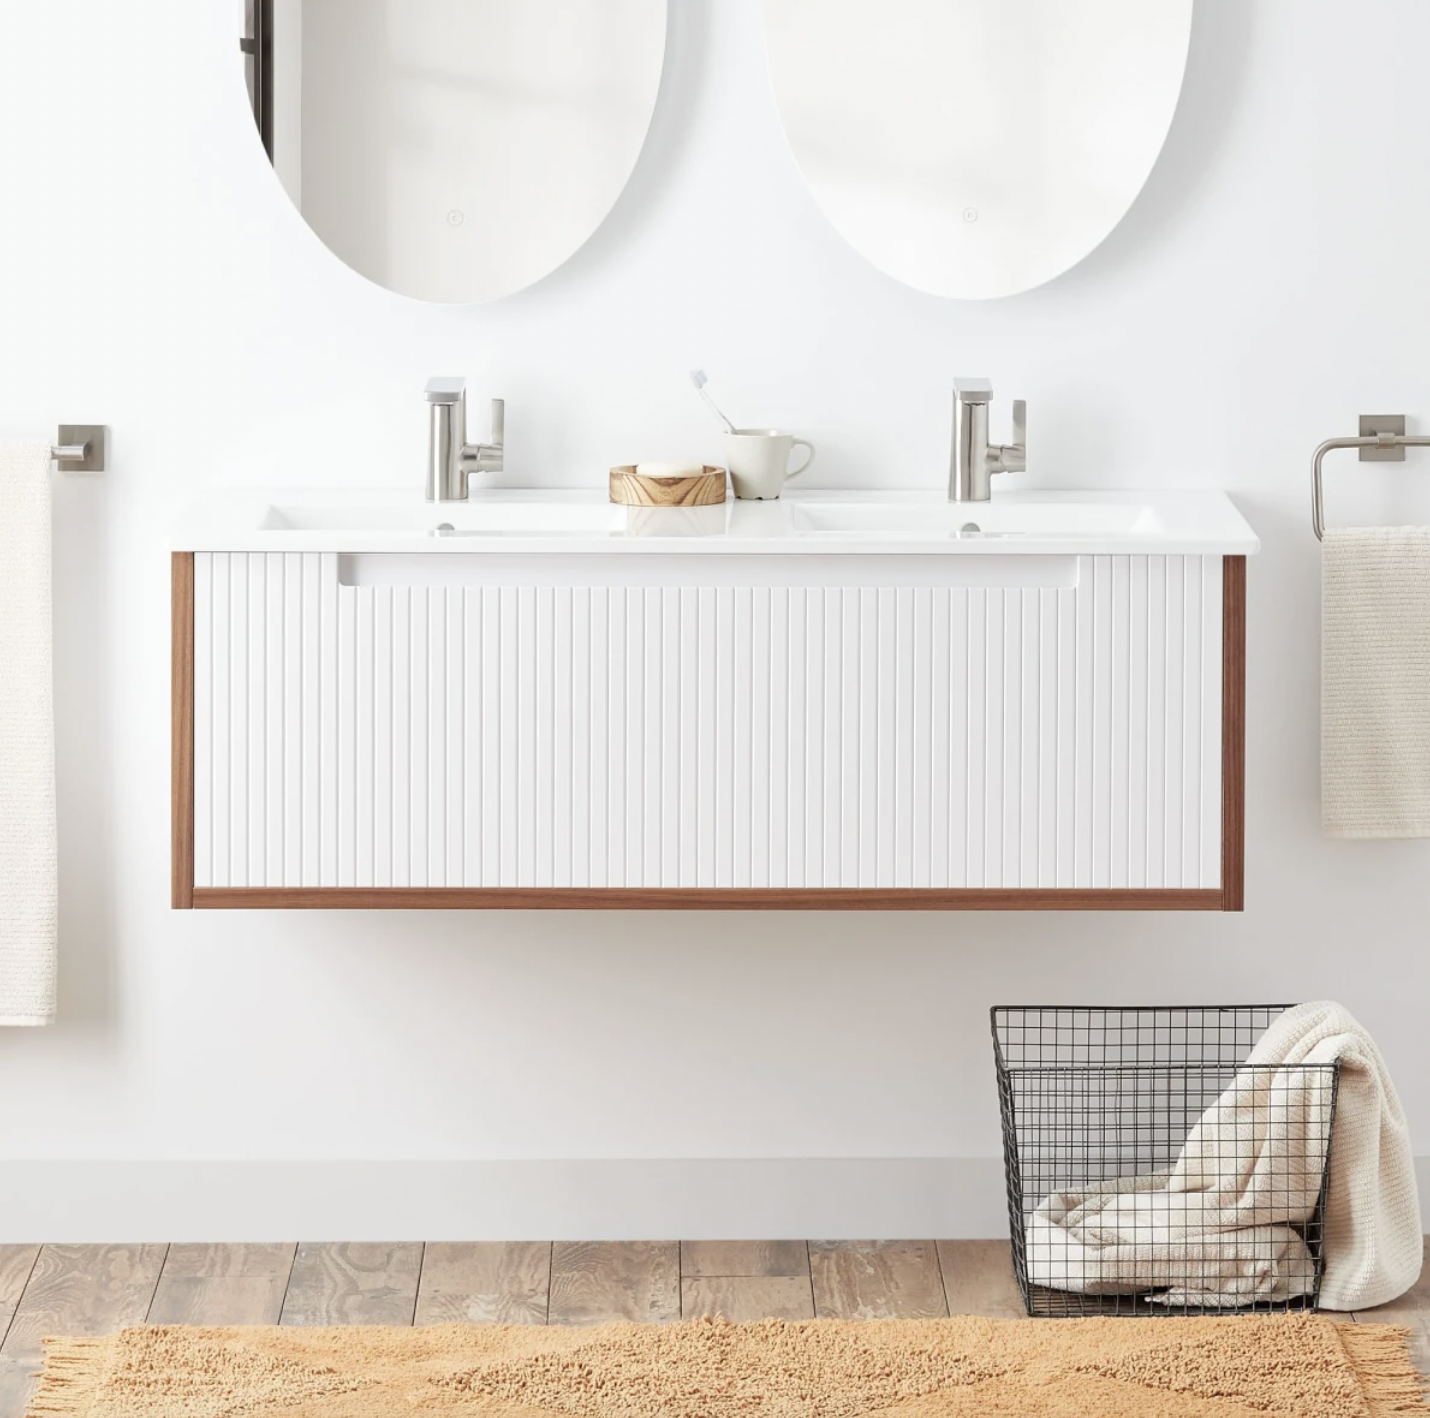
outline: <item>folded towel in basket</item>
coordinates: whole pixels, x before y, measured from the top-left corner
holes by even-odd
[[[1413,1160],[1403,1112],[1383,1061],[1364,1029],[1341,1006],[1323,1002],[1294,1007],[1271,1023],[1242,1068],[1216,1102],[1203,1113],[1170,1172],[1110,1181],[1078,1194],[1053,1193],[1038,1206],[1026,1229],[1028,1278],[1037,1285],[1085,1293],[1131,1293],[1171,1286],[1164,1302],[1223,1305],[1290,1298],[1313,1289],[1309,1252],[1296,1229],[1312,1220],[1320,1198],[1331,1103],[1331,1071],[1297,1065],[1341,1063],[1324,1225],[1322,1304],[1331,1309],[1364,1309],[1394,1299],[1412,1286],[1420,1274],[1423,1240]]]
[[[1197,1211],[1188,1209],[1189,1194],[1168,1191],[1169,1171],[1115,1179],[1078,1194],[1053,1193],[1039,1205],[1028,1225],[1026,1240],[1029,1279],[1046,1287],[1095,1295],[1111,1295],[1158,1291],[1152,1298],[1169,1305],[1187,1305],[1199,1308],[1234,1307],[1260,1301],[1283,1301],[1313,1290],[1315,1262],[1298,1231],[1283,1225],[1249,1226],[1227,1232],[1205,1230]]]

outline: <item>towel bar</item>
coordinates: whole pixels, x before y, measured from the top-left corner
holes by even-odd
[[[1360,421],[1361,433],[1359,437],[1330,439],[1320,445],[1315,452],[1312,469],[1312,526],[1318,541],[1323,541],[1325,527],[1323,501],[1323,461],[1328,452],[1354,448],[1359,449],[1361,461],[1404,461],[1404,449],[1411,447],[1430,447],[1430,436],[1405,435],[1405,416],[1362,415]]]
[[[105,472],[107,447],[107,427],[87,425],[61,425],[58,430],[57,441],[51,448],[51,455],[63,472]]]

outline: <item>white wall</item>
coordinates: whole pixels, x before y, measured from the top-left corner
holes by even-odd
[[[913,1168],[995,1156],[999,1146],[985,1010],[1001,1000],[1195,1002],[1341,997],[1380,1038],[1421,1136],[1429,1139],[1430,843],[1324,843],[1317,834],[1318,562],[1308,518],[1308,455],[1365,409],[1430,413],[1430,132],[1423,115],[1430,9],[1419,0],[1320,0],[1199,0],[1187,88],[1163,161],[1126,222],[1084,265],[1044,290],[986,306],[943,302],[896,286],[845,249],[803,191],[778,129],[762,58],[760,0],[677,0],[655,132],[627,193],[594,241],[540,287],[487,308],[421,308],[372,287],[337,264],[302,224],[264,163],[245,107],[233,4],[156,0],[143,27],[103,0],[58,0],[14,10],[1,54],[0,434],[39,434],[62,419],[111,423],[115,463],[102,481],[56,480],[57,652],[63,943],[61,1022],[53,1030],[0,1032],[0,1156],[38,1164],[0,1169],[4,1239],[47,1227],[214,1236],[333,1227],[500,1234],[511,1213],[482,1192],[462,1217],[424,1206],[421,1184],[363,1193],[373,1169],[343,1168],[349,1216],[236,1185],[211,1191],[169,1160],[401,1160],[456,1166],[500,1159],[889,1159],[891,1187]],[[717,451],[716,432],[685,379],[701,363],[738,420],[785,423],[817,440],[826,483],[941,486],[946,474],[950,377],[977,371],[1030,402],[1031,485],[1225,485],[1265,540],[1251,568],[1248,912],[1242,917],[967,915],[172,915],[168,909],[168,522],[176,505],[218,484],[419,484],[425,377],[455,371],[508,400],[510,482],[596,484],[615,461]],[[716,1210],[719,1169],[687,1169],[688,1192],[648,1212],[618,1187],[600,1216],[581,1209],[581,1170],[556,1167],[525,1227],[559,1235],[570,1225],[742,1230],[785,1224],[754,1187]],[[809,1219],[824,1232],[997,1224],[990,1185],[935,1216],[911,1183],[905,1210],[874,1215],[854,1187]],[[105,1171],[39,1162],[155,1163],[123,1216],[102,1211]],[[1371,474],[1348,462],[1331,472],[1333,516]],[[1430,488],[1413,465],[1374,485]]]

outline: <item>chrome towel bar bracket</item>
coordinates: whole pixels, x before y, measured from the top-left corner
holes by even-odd
[[[51,455],[62,472],[99,473],[106,471],[107,440],[107,426],[79,425],[62,425],[58,427],[57,442],[51,447]]]
[[[1404,461],[1406,447],[1430,447],[1430,436],[1405,434],[1406,419],[1403,415],[1361,415],[1360,420],[1360,437],[1329,439],[1316,449],[1312,467],[1312,526],[1318,541],[1324,541],[1323,462],[1329,452],[1346,449],[1358,449],[1360,460],[1365,462]]]

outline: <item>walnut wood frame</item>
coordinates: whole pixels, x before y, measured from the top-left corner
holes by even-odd
[[[191,909],[194,905],[195,803],[194,790],[195,762],[194,711],[195,641],[194,592],[195,562],[193,553],[176,553],[172,559],[171,577],[172,593],[171,710],[172,716],[171,904],[174,909]]]
[[[194,888],[194,553],[176,553],[173,558],[172,904],[175,909],[363,909],[716,910],[1233,911],[1244,910],[1246,673],[1246,557],[1223,558],[1222,886],[1208,889],[1045,889],[529,888]]]

